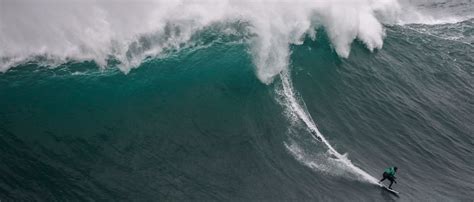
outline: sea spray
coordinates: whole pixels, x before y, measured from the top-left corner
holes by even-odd
[[[288,67],[289,44],[300,44],[307,34],[314,35],[315,27],[321,26],[326,29],[336,52],[343,57],[348,57],[353,39],[359,39],[371,50],[382,47],[384,32],[383,26],[379,20],[393,18],[399,9],[398,2],[394,0],[377,1],[365,0],[315,1],[304,0],[288,1],[271,0],[245,1],[228,0],[224,1],[211,0],[179,1],[158,0],[129,2],[122,0],[89,1],[23,0],[7,0],[2,2],[0,22],[0,71],[5,71],[19,64],[43,58],[52,66],[72,60],[81,61],[92,61],[104,68],[111,65],[112,60],[125,74],[132,68],[138,67],[144,59],[157,56],[170,49],[178,49],[187,43],[192,43],[192,36],[203,29],[207,29],[220,22],[243,21],[247,22],[254,36],[249,41],[249,49],[256,67],[256,75],[264,83],[269,84],[275,76]]]

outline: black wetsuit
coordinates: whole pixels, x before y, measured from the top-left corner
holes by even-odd
[[[384,172],[382,176],[383,178],[379,181],[381,182],[385,180],[386,179],[390,180],[390,185],[388,187],[390,190],[392,187],[393,182],[395,182],[395,176],[393,175],[391,175],[386,172]]]

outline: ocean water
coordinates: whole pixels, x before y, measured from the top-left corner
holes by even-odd
[[[37,200],[41,201],[88,200],[255,201],[471,201],[474,197],[474,17],[474,4],[471,0],[457,1],[370,1],[366,0],[336,1],[136,1],[107,1],[3,0],[0,6],[0,201]],[[376,185],[384,169],[390,166],[398,166],[396,190],[401,193],[397,197]]]

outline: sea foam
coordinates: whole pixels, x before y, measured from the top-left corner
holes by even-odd
[[[305,36],[314,35],[315,27],[325,27],[335,51],[342,57],[348,57],[350,53],[350,45],[356,39],[360,40],[371,50],[381,48],[383,44],[384,31],[382,23],[387,22],[396,17],[400,6],[396,0],[341,0],[331,1],[287,0],[174,0],[142,0],[133,2],[122,0],[81,1],[75,0],[4,0],[0,5],[0,71],[6,72],[11,67],[27,61],[43,58],[52,65],[64,63],[69,60],[92,60],[102,67],[107,67],[110,59],[118,61],[120,69],[126,73],[132,68],[139,66],[145,58],[158,56],[166,49],[178,48],[190,41],[195,33],[220,22],[239,21],[248,22],[253,37],[249,40],[249,51],[252,55],[257,77],[264,83],[269,84],[276,75],[288,67],[289,44],[300,44]]]

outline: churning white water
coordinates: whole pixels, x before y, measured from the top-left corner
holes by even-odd
[[[0,4],[0,71],[6,71],[11,67],[39,56],[52,63],[62,63],[68,60],[94,60],[99,66],[106,67],[109,59],[112,58],[119,61],[121,70],[128,72],[130,68],[137,67],[145,58],[157,56],[165,49],[176,48],[190,40],[194,33],[220,22],[244,21],[248,23],[253,36],[249,43],[258,78],[265,83],[270,83],[275,76],[288,67],[289,44],[300,44],[306,35],[315,37],[315,27],[323,26],[327,32],[335,50],[342,57],[348,57],[352,41],[359,38],[370,50],[381,48],[383,44],[384,31],[381,21],[389,21],[396,18],[400,7],[396,0],[323,0],[173,0],[141,0],[137,1],[113,0],[3,0]],[[147,39],[143,40],[144,36],[154,36]]]

